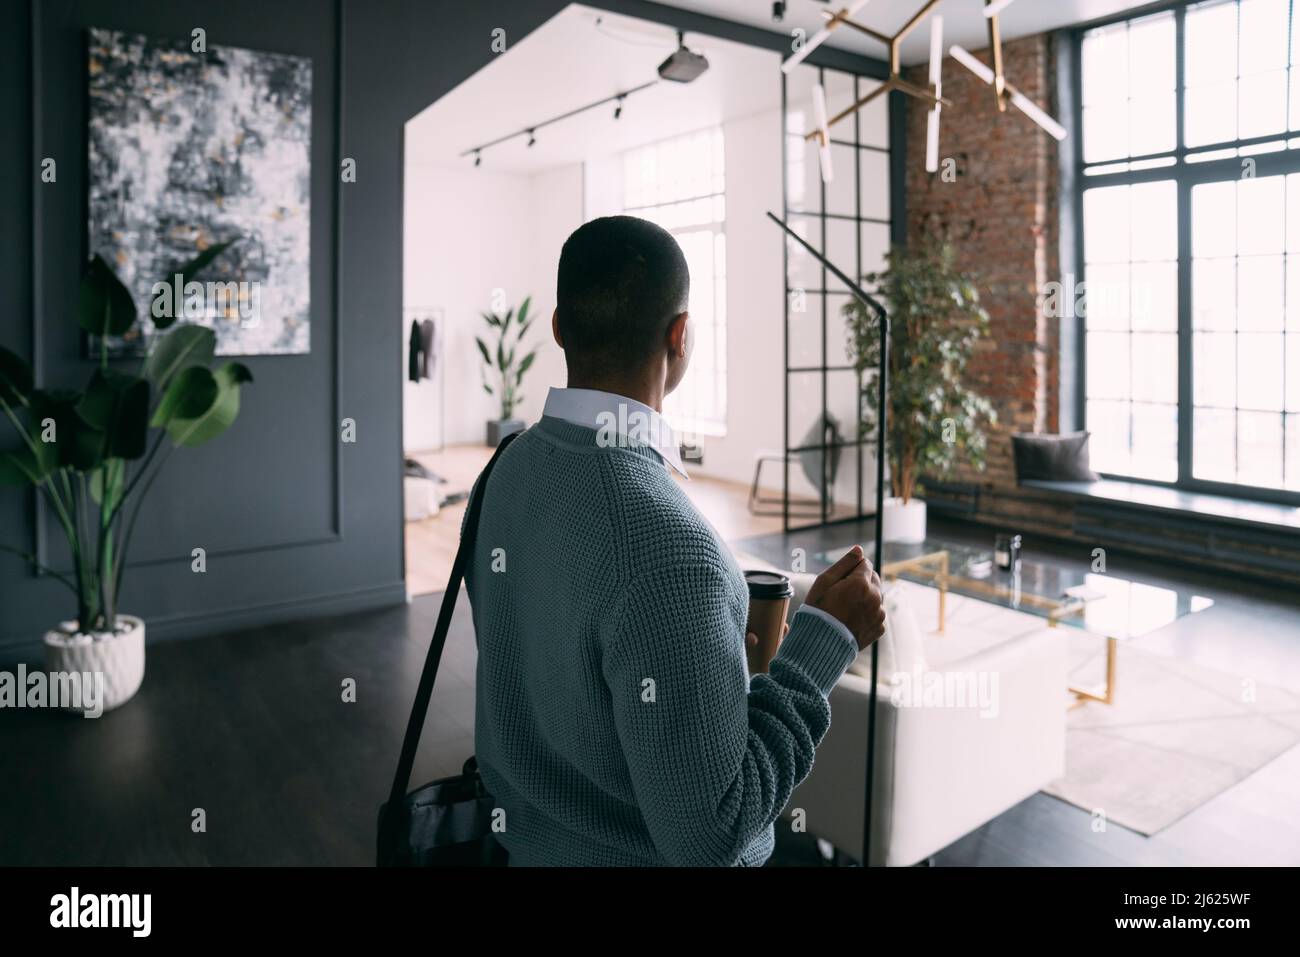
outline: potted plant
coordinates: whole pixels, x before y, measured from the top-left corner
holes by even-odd
[[[68,574],[46,566],[25,550],[0,542],[0,549],[22,555],[34,568],[67,586],[75,598],[76,617],[45,633],[46,663],[51,672],[103,673],[102,708],[106,711],[121,705],[137,691],[143,679],[145,623],[138,617],[121,613],[118,604],[131,538],[149,490],[173,448],[199,446],[221,434],[238,416],[241,385],[252,380],[247,367],[233,361],[211,370],[216,344],[214,330],[197,324],[176,323],[173,315],[152,316],[157,334],[138,369],[130,373],[109,362],[106,337],[126,335],[136,323],[136,306],[130,293],[102,258],[96,255],[80,282],[78,312],[81,328],[98,340],[99,362],[83,390],[36,388],[30,365],[13,351],[0,347],[0,408],[20,439],[18,448],[0,454],[0,485],[33,486],[57,518],[69,546],[72,568]],[[230,244],[213,245],[177,271],[186,285]]]
[[[956,269],[952,247],[945,242],[933,238],[911,248],[893,247],[888,254],[886,270],[865,275],[864,280],[878,289],[890,310],[885,451],[890,484],[883,515],[883,538],[890,541],[919,542],[925,538],[926,506],[916,495],[924,475],[946,475],[961,456],[979,469],[984,468],[986,441],[983,425],[997,420],[992,404],[965,385],[963,375],[978,340],[988,333],[989,316],[980,304],[975,278]],[[879,396],[873,373],[880,363],[880,333],[875,315],[854,299],[844,307],[851,357],[862,381],[863,415],[859,435],[874,435]]]
[[[501,405],[499,419],[487,422],[487,444],[495,448],[505,436],[524,429],[524,422],[513,417],[514,411],[523,398],[518,391],[524,375],[534,362],[537,350],[533,349],[524,355],[518,355],[525,335],[534,318],[528,315],[532,297],[525,297],[516,314],[513,307],[502,316],[492,312],[483,312],[482,317],[496,336],[495,348],[490,348],[481,336],[475,339],[484,364],[483,372],[483,387],[488,394],[496,397]]]

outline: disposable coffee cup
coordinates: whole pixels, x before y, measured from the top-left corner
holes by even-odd
[[[780,644],[793,589],[789,578],[778,572],[762,570],[749,570],[744,573],[749,595],[747,633],[753,633],[759,638],[756,646],[746,646],[750,674],[767,673]]]

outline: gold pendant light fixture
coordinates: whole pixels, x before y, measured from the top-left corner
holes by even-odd
[[[938,14],[931,17],[929,87],[919,86],[901,78],[901,44],[942,0],[927,0],[892,37],[858,22],[853,18],[870,0],[855,0],[851,4],[834,11],[822,11],[828,23],[782,63],[782,71],[788,74],[829,38],[836,29],[847,26],[885,45],[889,52],[889,75],[877,88],[834,116],[826,117],[825,90],[818,83],[813,90],[814,128],[804,139],[818,141],[823,181],[831,180],[830,149],[830,128],[863,108],[885,93],[897,91],[928,103],[926,170],[934,173],[938,167],[939,118],[943,107],[952,105],[942,96],[943,20]],[[984,15],[988,22],[989,48],[993,65],[991,69],[958,45],[953,45],[949,51],[957,61],[993,87],[997,109],[1004,113],[1009,103],[1058,140],[1064,139],[1066,132],[1062,126],[1007,81],[1004,72],[999,14],[1015,0],[984,0]]]
[[[954,44],[949,51],[954,58],[979,78],[993,87],[997,108],[1004,113],[1008,104],[1014,106],[1055,139],[1062,142],[1068,133],[1061,124],[1006,80],[1004,72],[999,14],[1015,0],[985,0],[984,14],[988,21],[989,43],[992,61],[992,68],[984,64],[963,48]]]

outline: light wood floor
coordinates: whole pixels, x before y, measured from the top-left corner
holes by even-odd
[[[407,522],[405,543],[407,592],[412,596],[444,590],[457,548],[460,527],[466,505],[462,502],[442,508],[438,514],[417,522]],[[781,531],[781,516],[754,516],[747,508],[748,487],[742,484],[695,474],[689,481],[677,479],[697,507],[726,541]],[[445,451],[408,454],[427,468],[446,479],[445,492],[467,491],[490,457],[492,450],[486,446],[450,446]]]

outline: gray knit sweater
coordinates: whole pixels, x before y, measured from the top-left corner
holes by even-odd
[[[748,676],[744,648],[747,594],[740,568],[716,533],[668,474],[657,453],[648,447],[601,448],[595,430],[545,416],[503,452],[487,483],[480,528],[467,579],[477,637],[476,753],[486,783],[505,819],[500,838],[515,865],[760,865],[772,853],[774,821],[813,763],[814,750],[831,723],[827,695],[858,651],[846,633],[809,611],[799,611],[768,675]]]

